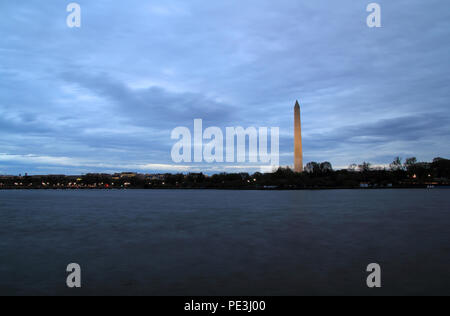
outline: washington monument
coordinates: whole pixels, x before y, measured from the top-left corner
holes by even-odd
[[[294,109],[294,128],[295,126],[294,135],[294,171],[297,172],[303,172],[303,159],[302,144],[301,125],[301,121],[300,106],[297,100]]]

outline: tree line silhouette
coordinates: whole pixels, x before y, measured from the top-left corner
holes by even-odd
[[[416,158],[408,158],[403,162],[400,157],[396,157],[389,167],[377,167],[368,162],[350,165],[347,169],[334,170],[330,162],[311,162],[306,165],[304,173],[297,173],[288,167],[282,167],[271,173],[222,173],[209,176],[202,173],[177,174],[149,175],[135,174],[118,178],[108,174],[89,174],[81,176],[48,175],[46,176],[0,177],[0,189],[25,188],[77,188],[81,189],[90,188],[110,189],[117,188],[164,189],[178,188],[193,189],[301,189],[352,188],[397,188],[426,187],[432,185],[450,185],[450,159],[436,158],[431,162],[418,162]]]

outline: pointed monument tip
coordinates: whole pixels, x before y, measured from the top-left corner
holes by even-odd
[[[298,100],[296,100],[295,107],[300,107]]]

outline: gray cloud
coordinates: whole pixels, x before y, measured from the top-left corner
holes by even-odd
[[[152,127],[162,129],[173,128],[182,125],[182,126],[196,118],[201,118],[205,121],[213,124],[221,125],[233,122],[237,119],[236,115],[237,109],[230,105],[211,99],[199,93],[185,92],[181,93],[177,92],[170,92],[163,88],[156,86],[138,89],[131,89],[124,84],[104,74],[92,76],[93,75],[73,75],[69,73],[64,73],[63,78],[68,82],[77,84],[86,89],[107,100],[111,106],[115,107],[117,114],[128,118],[137,125],[149,126],[150,121]]]
[[[423,160],[439,156],[450,156],[449,133],[450,63],[448,59],[450,28],[450,4],[444,1],[399,0],[394,2],[381,0],[383,29],[370,29],[365,25],[367,0],[324,1],[270,0],[230,1],[165,1],[114,3],[104,0],[93,1],[79,0],[83,13],[81,30],[69,29],[65,26],[65,5],[57,1],[30,1],[24,2],[1,1],[0,8],[0,130],[0,153],[49,157],[90,158],[91,166],[74,166],[70,171],[85,171],[104,162],[114,165],[149,163],[170,164],[170,130],[177,126],[191,126],[194,118],[203,118],[207,126],[280,126],[282,164],[292,164],[292,107],[297,98],[302,102],[305,160],[328,160],[338,167],[368,159],[376,163],[389,163],[395,155],[414,155]],[[23,169],[44,171],[62,167],[51,164],[7,160],[0,163],[0,172],[17,173]]]

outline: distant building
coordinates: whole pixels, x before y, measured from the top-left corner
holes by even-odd
[[[133,172],[124,172],[120,174],[120,178],[132,178],[137,177],[138,174]]]
[[[166,176],[167,175],[161,174],[147,174],[146,177],[146,179],[151,180],[165,180]]]

